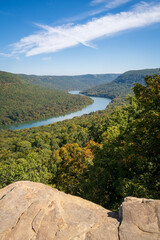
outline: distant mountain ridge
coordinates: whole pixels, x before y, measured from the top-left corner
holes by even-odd
[[[160,74],[160,68],[155,68],[157,69],[152,69],[134,70],[128,71],[122,74],[116,78],[116,79],[109,83],[102,84],[98,86],[94,87],[92,87],[82,92],[83,93],[90,96],[96,96],[107,97],[112,99],[120,96],[124,96],[128,94],[132,93],[131,87],[133,87],[134,83],[144,84],[144,80],[145,76],[150,75],[155,75]]]
[[[113,81],[114,80],[120,75],[118,74],[88,74],[84,75],[66,76],[46,76],[48,75],[40,76],[34,75],[18,74],[17,76],[21,77],[23,79],[29,83],[34,84],[45,87],[53,89],[58,89],[66,91],[71,90],[83,90],[88,88],[91,87],[97,86],[97,85]]]
[[[58,116],[79,110],[85,107],[93,102],[91,98],[84,96],[76,95],[72,95],[62,91],[53,89],[48,89],[44,87],[40,86],[36,86],[27,82],[19,76],[11,73],[5,72],[0,71],[0,126],[8,125],[14,123],[22,122],[30,120],[38,119],[42,119],[47,117]]]
[[[160,68],[156,68],[154,69],[148,69],[136,70],[132,70],[128,71],[117,77],[114,81],[114,83],[125,83],[133,85],[131,84],[135,83],[139,83],[142,84],[144,83],[143,79],[144,81],[145,76],[149,75],[153,75],[158,74],[160,73]]]

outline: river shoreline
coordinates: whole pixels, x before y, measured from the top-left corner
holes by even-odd
[[[7,129],[14,130],[18,130],[27,128],[38,127],[50,124],[57,122],[66,120],[67,119],[71,119],[75,117],[81,116],[85,114],[89,114],[89,113],[98,111],[99,110],[104,110],[111,101],[111,99],[109,99],[101,97],[92,97],[90,96],[91,100],[92,98],[94,102],[85,107],[80,110],[74,112],[59,116],[45,119],[34,120],[22,123],[13,124],[8,126],[2,127],[0,129],[7,130]],[[77,94],[84,95],[86,94],[81,94],[80,91],[71,91],[68,93],[73,94]]]

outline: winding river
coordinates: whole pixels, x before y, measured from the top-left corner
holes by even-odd
[[[95,112],[99,110],[104,110],[108,104],[109,104],[111,100],[106,98],[98,97],[91,97],[94,101],[93,103],[82,109],[78,111],[60,116],[58,117],[53,117],[48,119],[42,120],[38,120],[26,122],[24,123],[11,125],[5,128],[5,129],[9,129],[16,130],[28,128],[37,127],[41,126],[46,125],[60,121],[62,121],[67,119],[71,119],[78,116],[83,116],[81,115],[92,113],[90,112]],[[80,94],[80,91],[71,91],[68,93],[73,94]]]

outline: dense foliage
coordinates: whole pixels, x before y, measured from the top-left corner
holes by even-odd
[[[97,112],[92,114],[37,128],[27,129],[17,131],[5,130],[1,130],[0,135],[0,188],[17,180],[27,180],[36,181],[48,184],[66,192],[74,194],[88,199],[111,209],[116,209],[125,196],[130,195],[139,197],[156,198],[160,198],[160,75],[158,76],[146,77],[144,86],[140,84],[135,84],[134,91],[134,97],[128,97],[129,105],[121,107],[109,114],[105,111]]]
[[[152,69],[138,70],[130,71],[126,72],[119,76],[113,81],[110,83],[106,83],[98,86],[92,87],[82,92],[85,94],[91,96],[96,96],[107,97],[113,99],[121,96],[125,96],[128,94],[132,94],[132,89],[130,89],[134,86],[134,82],[135,83],[143,84],[144,83],[143,79],[148,75],[160,74],[160,68],[156,68],[158,69]]]
[[[26,83],[26,82],[13,74],[4,72],[0,72],[0,107],[1,105],[0,112],[0,126],[4,125],[8,125],[12,123],[22,122],[27,120],[40,119],[47,117],[60,115],[78,110],[92,103],[91,99],[87,97],[78,95],[73,95],[60,91],[48,89]]]
[[[113,81],[114,80],[120,75],[118,74],[92,74],[73,76],[44,76],[28,75],[20,74],[19,76],[23,79],[27,81],[29,83],[35,84],[41,86],[42,86],[53,89],[67,90],[81,90],[101,84]]]

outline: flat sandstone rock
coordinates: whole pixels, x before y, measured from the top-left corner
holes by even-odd
[[[119,234],[120,240],[160,240],[160,200],[145,199],[141,198],[127,197],[123,203],[120,209],[120,212],[121,224],[119,228]]]
[[[14,183],[0,190],[0,240],[119,240],[160,240],[160,200],[150,200],[131,197],[127,197],[121,206],[120,211],[119,222],[114,213],[111,212],[93,203],[77,197],[66,194],[55,189],[40,183],[26,182],[23,181]]]
[[[23,181],[14,183],[0,190],[0,239],[3,240],[118,240],[118,229],[119,223],[117,219],[113,217],[111,212],[93,203],[71,195],[66,194],[48,186],[38,183]]]

